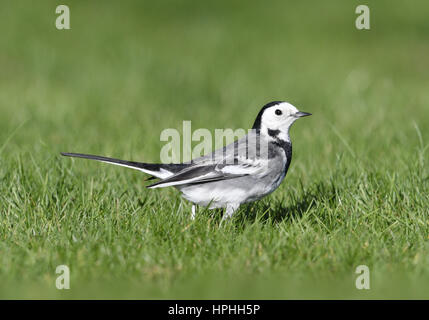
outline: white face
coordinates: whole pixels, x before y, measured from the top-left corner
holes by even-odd
[[[291,125],[301,116],[298,109],[292,105],[286,102],[282,102],[265,110],[262,116],[261,121],[261,129],[279,130],[283,132],[287,133]]]

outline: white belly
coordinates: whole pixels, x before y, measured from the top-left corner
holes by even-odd
[[[241,178],[222,181],[181,187],[180,189],[184,198],[196,204],[203,206],[209,206],[210,209],[217,208],[226,207],[228,203],[233,203],[240,204],[255,201],[269,194],[275,190],[283,179],[284,178],[279,176],[278,183],[274,184],[265,183],[263,179],[259,180],[254,180],[247,177]]]

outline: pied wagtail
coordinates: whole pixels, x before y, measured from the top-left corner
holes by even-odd
[[[223,219],[231,217],[240,205],[260,199],[274,191],[280,185],[288,170],[292,156],[292,146],[289,134],[290,127],[299,118],[311,115],[310,113],[302,112],[289,103],[280,101],[276,101],[265,104],[257,116],[252,128],[247,135],[224,147],[209,154],[191,161],[177,164],[157,164],[128,161],[92,155],[73,153],[60,153],[65,156],[91,159],[139,170],[161,180],[147,187],[156,188],[173,186],[180,190],[184,198],[198,205],[207,206],[211,209],[218,208],[226,208]],[[192,208],[192,218],[195,218],[195,204]]]

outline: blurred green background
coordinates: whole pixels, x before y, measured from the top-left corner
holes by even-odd
[[[428,161],[429,123],[429,5],[427,1],[299,1],[124,1],[1,1],[0,24],[0,298],[392,298],[429,298],[429,197]],[[286,180],[272,196],[241,210],[229,226],[218,228],[220,212],[203,212],[194,223],[189,220],[190,206],[173,190],[146,190],[140,172],[99,164],[60,158],[59,151],[90,153],[149,162],[159,161],[160,133],[164,128],[182,128],[182,120],[192,120],[192,128],[249,128],[262,105],[273,100],[285,100],[314,115],[294,125],[291,134],[294,145],[294,157]],[[356,291],[354,269],[362,263],[371,267],[371,291]],[[55,290],[55,266],[66,263],[71,268],[71,291]],[[71,12],[71,31],[55,29],[55,7],[67,3]],[[369,4],[371,30],[357,30],[355,9],[358,4]]]

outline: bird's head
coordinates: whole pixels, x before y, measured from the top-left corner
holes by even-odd
[[[292,124],[299,118],[311,115],[310,113],[300,111],[295,107],[289,103],[280,101],[274,101],[263,106],[258,115],[253,125],[252,129],[260,130],[260,132],[268,135],[273,136],[273,135],[285,140],[289,140],[289,136],[288,132]]]

